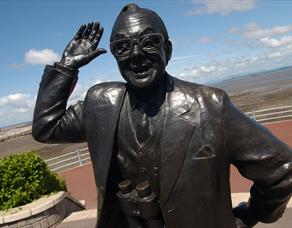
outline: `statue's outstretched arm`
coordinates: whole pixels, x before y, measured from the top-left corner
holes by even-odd
[[[79,102],[75,105],[70,106],[66,111],[67,101],[77,82],[78,69],[91,61],[98,56],[106,52],[106,50],[101,48],[97,48],[103,32],[103,29],[98,22],[94,23],[91,22],[87,25],[82,25],[74,37],[69,43],[65,49],[62,58],[60,62],[54,64],[54,66],[46,66],[40,85],[33,117],[33,136],[36,140],[49,143],[64,142],[81,142],[85,141],[85,138],[82,125],[83,121],[83,102]]]

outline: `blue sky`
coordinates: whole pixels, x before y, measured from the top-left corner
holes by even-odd
[[[100,46],[107,49],[108,53],[101,56],[88,65],[80,69],[79,80],[75,90],[70,99],[69,103],[73,103],[84,98],[85,93],[91,85],[102,81],[123,80],[120,75],[115,61],[109,50],[109,36],[116,17],[124,5],[130,2],[136,2],[140,7],[149,8],[157,12],[165,22],[174,47],[172,58],[166,70],[171,74],[182,79],[202,83],[207,83],[256,72],[292,65],[292,1],[270,0],[265,1],[251,0],[200,0],[186,1],[182,0],[140,1],[64,1],[2,1],[0,3],[0,23],[1,27],[0,46],[0,127],[31,119],[38,87],[45,65],[59,60],[65,47],[81,24],[91,21],[100,21],[105,30]]]

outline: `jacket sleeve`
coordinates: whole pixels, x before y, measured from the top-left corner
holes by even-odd
[[[49,143],[72,142],[81,142],[85,141],[84,131],[82,126],[83,106],[83,102],[79,102],[76,104],[71,106],[66,110],[67,101],[77,81],[77,72],[70,71],[70,69],[63,68],[56,66],[46,66],[40,85],[36,102],[34,113],[32,131],[32,135],[37,141]]]
[[[249,118],[235,107],[233,105],[226,94],[224,92],[223,105],[224,127],[225,147],[229,155],[230,162],[237,167],[241,175],[253,181],[253,185],[250,191],[250,199],[246,206],[247,210],[244,214],[248,217],[242,219],[246,221],[251,220],[267,223],[273,222],[281,217],[291,196],[292,190],[292,153],[291,149],[277,138],[273,136],[271,132],[255,121]]]

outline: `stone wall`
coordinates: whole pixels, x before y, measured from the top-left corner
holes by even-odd
[[[56,194],[48,197],[44,197],[29,204],[19,207],[11,209],[7,211],[0,211],[0,227],[7,228],[16,228],[20,227],[27,228],[43,228],[54,227],[61,222],[68,216],[73,212],[84,210],[85,206],[78,201],[71,197],[68,193],[64,192],[60,192]]]

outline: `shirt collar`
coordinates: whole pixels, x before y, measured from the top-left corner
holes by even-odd
[[[159,109],[162,105],[164,101],[166,93],[165,84],[164,82],[155,92],[153,96],[152,96],[148,99],[142,99],[137,96],[129,89],[128,92],[129,101],[131,109],[131,111],[134,111],[136,109],[141,110],[141,109],[145,112],[149,111],[151,109]]]

